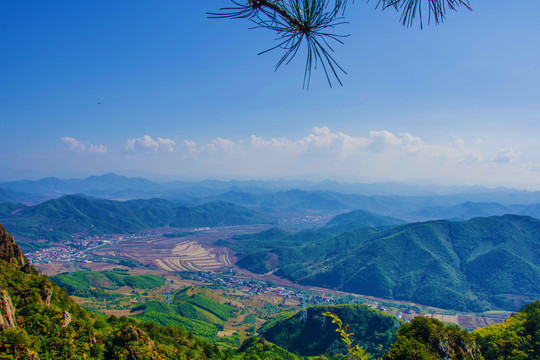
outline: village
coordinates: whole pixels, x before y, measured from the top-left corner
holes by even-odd
[[[27,254],[28,260],[34,265],[55,263],[56,262],[89,262],[102,260],[90,252],[102,246],[112,244],[121,241],[145,238],[151,236],[157,235],[153,233],[136,233],[138,234],[108,235],[98,235],[88,236],[81,238],[73,238],[62,243]]]

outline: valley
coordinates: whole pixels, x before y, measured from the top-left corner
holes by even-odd
[[[216,241],[255,234],[268,229],[268,225],[249,225],[212,228],[198,228],[152,229],[136,236],[111,235],[102,237],[97,247],[95,238],[84,251],[87,261],[50,261],[35,265],[50,276],[84,270],[100,272],[123,269],[134,275],[150,274],[165,278],[168,285],[149,290],[127,287],[104,291],[126,295],[121,299],[107,299],[74,297],[83,306],[111,315],[124,316],[138,314],[134,309],[141,303],[154,300],[166,302],[167,294],[189,287],[204,289],[218,297],[223,302],[232,301],[243,310],[243,315],[225,323],[221,334],[240,334],[244,336],[255,333],[256,329],[271,320],[272,316],[262,316],[258,309],[265,306],[274,306],[281,311],[297,311],[306,305],[329,304],[366,304],[371,307],[388,313],[404,321],[410,321],[416,316],[427,316],[459,325],[470,330],[502,322],[510,313],[502,312],[488,314],[460,312],[436,308],[405,301],[399,301],[352,293],[314,286],[301,285],[279,277],[270,272],[266,274],[257,274],[235,266],[237,260],[232,249],[215,245]],[[38,255],[32,254],[31,259]],[[244,322],[247,317],[249,324]]]
[[[536,211],[536,204],[498,206],[472,202],[448,206],[449,196],[370,196],[299,190],[262,191],[249,195],[236,189],[192,190],[188,193],[201,192],[208,195],[188,203],[155,198],[119,201],[92,197],[85,194],[70,194],[31,205],[0,202],[0,221],[11,229],[33,265],[66,290],[76,303],[98,314],[120,319],[182,329],[223,349],[242,347],[256,335],[303,356],[344,353],[343,345],[334,342],[323,312],[328,311],[341,313],[356,331],[366,333],[358,340],[373,357],[382,355],[393,344],[397,328],[426,319],[452,324],[471,332],[502,323],[525,304],[530,303],[540,294],[538,279],[540,272],[540,220],[526,215],[504,212]],[[319,341],[322,332],[328,341]],[[436,219],[443,214],[450,219]]]

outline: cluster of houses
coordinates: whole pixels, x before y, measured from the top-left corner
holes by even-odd
[[[255,295],[267,293],[287,299],[296,299],[300,300],[306,297],[305,293],[303,293],[295,289],[289,288],[269,286],[265,283],[252,280],[246,281],[239,278],[227,276],[222,276],[221,274],[212,272],[191,272],[186,275],[192,280],[203,282],[210,282],[218,286],[229,287],[242,292],[248,295]],[[332,302],[332,298],[316,295],[310,297],[309,303],[312,305],[321,304],[326,304]]]
[[[32,264],[47,264],[53,262],[59,262],[82,261],[88,261],[88,255],[79,249],[68,246],[64,246],[60,247],[54,247],[42,249],[26,256]]]
[[[325,224],[328,220],[330,216],[316,216],[306,215],[304,216],[300,216],[291,218],[283,219],[280,221],[280,225],[308,225],[306,224],[315,225],[321,225]]]
[[[135,239],[157,235],[153,233],[139,233],[137,234],[109,235],[94,235],[81,238],[76,238],[66,241],[61,245],[54,246],[49,248],[42,249],[27,255],[27,257],[32,264],[46,264],[56,262],[84,261],[89,262],[93,257],[89,251],[89,250],[93,250],[101,246],[124,240]]]

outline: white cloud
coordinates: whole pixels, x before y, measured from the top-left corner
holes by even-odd
[[[172,140],[158,137],[157,141],[148,135],[143,136],[138,138],[128,139],[125,146],[126,150],[134,152],[140,150],[152,151],[157,153],[160,148],[163,148],[165,151],[172,152],[174,151],[174,146],[177,144]]]
[[[251,136],[251,140],[250,142],[253,147],[258,148],[265,148],[271,146],[272,143],[269,141],[264,140],[262,137],[258,137],[258,136],[253,135]]]
[[[159,145],[164,147],[168,152],[173,152],[174,150],[174,146],[177,144],[172,140],[158,137],[158,143]]]
[[[374,152],[381,152],[389,148],[393,148],[397,147],[403,143],[403,140],[392,133],[384,130],[379,131],[371,131],[369,134],[369,149]]]
[[[159,146],[158,142],[157,142],[148,135],[145,135],[139,138],[129,139],[128,138],[125,148],[127,150],[134,151],[137,149],[150,149],[156,152],[157,152]]]
[[[99,145],[95,145],[88,142],[83,142],[79,141],[74,138],[70,137],[62,137],[61,140],[69,146],[69,151],[81,152],[85,152],[87,151],[93,153],[107,153],[107,147],[101,144]]]
[[[267,140],[260,136],[252,135],[250,145],[255,149],[276,149],[283,150],[296,155],[303,153],[308,155],[317,153],[332,156],[338,155],[344,158],[362,154],[393,154],[393,156],[421,156],[440,159],[457,158],[463,160],[468,157],[475,156],[479,158],[478,154],[474,155],[476,150],[466,145],[463,139],[454,137],[448,144],[428,144],[419,137],[406,132],[396,134],[385,130],[370,131],[367,137],[347,135],[341,132],[334,133],[327,127],[316,128],[308,136],[296,140],[276,139]]]
[[[98,153],[106,153],[107,151],[107,147],[101,144],[100,145],[96,145],[90,144],[89,152]]]
[[[370,141],[366,138],[360,137],[353,137],[340,132],[336,133],[332,133],[330,129],[326,127],[314,127],[312,133],[305,137],[295,140],[282,139],[272,138],[270,141],[263,138],[252,134],[250,143],[254,148],[263,149],[276,149],[286,151],[293,154],[308,153],[320,151],[328,153],[341,153],[345,155],[357,149],[366,147]]]
[[[197,143],[191,140],[185,140],[184,139],[183,144],[186,148],[189,154],[195,154],[199,153],[199,147]]]
[[[449,135],[443,140],[422,137],[410,132],[396,132],[380,129],[358,133],[336,131],[327,126],[320,126],[312,129],[301,136],[291,137],[265,137],[254,133],[247,139],[230,139],[215,136],[206,141],[195,139],[183,139],[177,143],[171,139],[147,135],[126,140],[123,147],[130,152],[146,152],[152,156],[125,156],[113,153],[109,161],[116,161],[116,168],[130,168],[159,173],[175,173],[182,169],[182,175],[219,177],[254,176],[304,176],[308,174],[318,174],[322,177],[358,179],[363,178],[393,179],[397,180],[438,178],[453,179],[504,179],[512,181],[536,174],[540,169],[538,158],[534,156],[536,144],[522,144],[505,140],[506,146],[501,149],[501,142],[487,137],[481,141],[473,137],[465,139]],[[107,147],[63,136],[62,141],[70,151],[82,153],[107,153]],[[158,162],[152,154],[163,153]],[[519,145],[525,155],[513,150]],[[104,157],[95,156],[91,159],[100,159],[99,167]]]
[[[183,140],[183,146],[187,152],[190,157],[196,156],[202,154],[203,156],[214,155],[221,153],[233,153],[236,149],[236,145],[233,141],[219,137],[206,144],[200,145],[192,140]]]
[[[70,137],[62,137],[61,140],[65,142],[65,143],[69,145],[69,150],[71,151],[82,152],[86,150],[86,146],[85,145],[74,138]]]
[[[515,152],[511,147],[507,147],[500,150],[498,152],[492,160],[496,163],[501,164],[509,163],[512,162],[522,154],[519,152]]]
[[[234,150],[235,145],[232,141],[218,137],[212,141],[212,145],[214,145],[216,149],[218,148],[226,152],[230,152]]]

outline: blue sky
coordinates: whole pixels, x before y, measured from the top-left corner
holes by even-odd
[[[187,1],[4,1],[0,2],[0,122],[2,138],[0,145],[0,181],[51,176],[79,177],[110,172],[131,176],[138,175],[156,179],[249,178],[298,178],[361,181],[387,180],[513,186],[540,189],[540,46],[540,23],[536,18],[540,10],[540,2],[470,1],[474,11],[450,12],[444,25],[404,29],[396,12],[375,10],[375,3],[356,2],[347,12],[348,23],[337,30],[350,35],[343,45],[335,45],[336,57],[349,74],[343,77],[344,87],[329,88],[321,71],[313,75],[310,91],[302,90],[303,58],[300,54],[292,64],[273,72],[280,53],[256,54],[274,45],[273,35],[264,30],[247,30],[252,25],[242,20],[210,20],[204,13],[229,5],[227,0]]]

